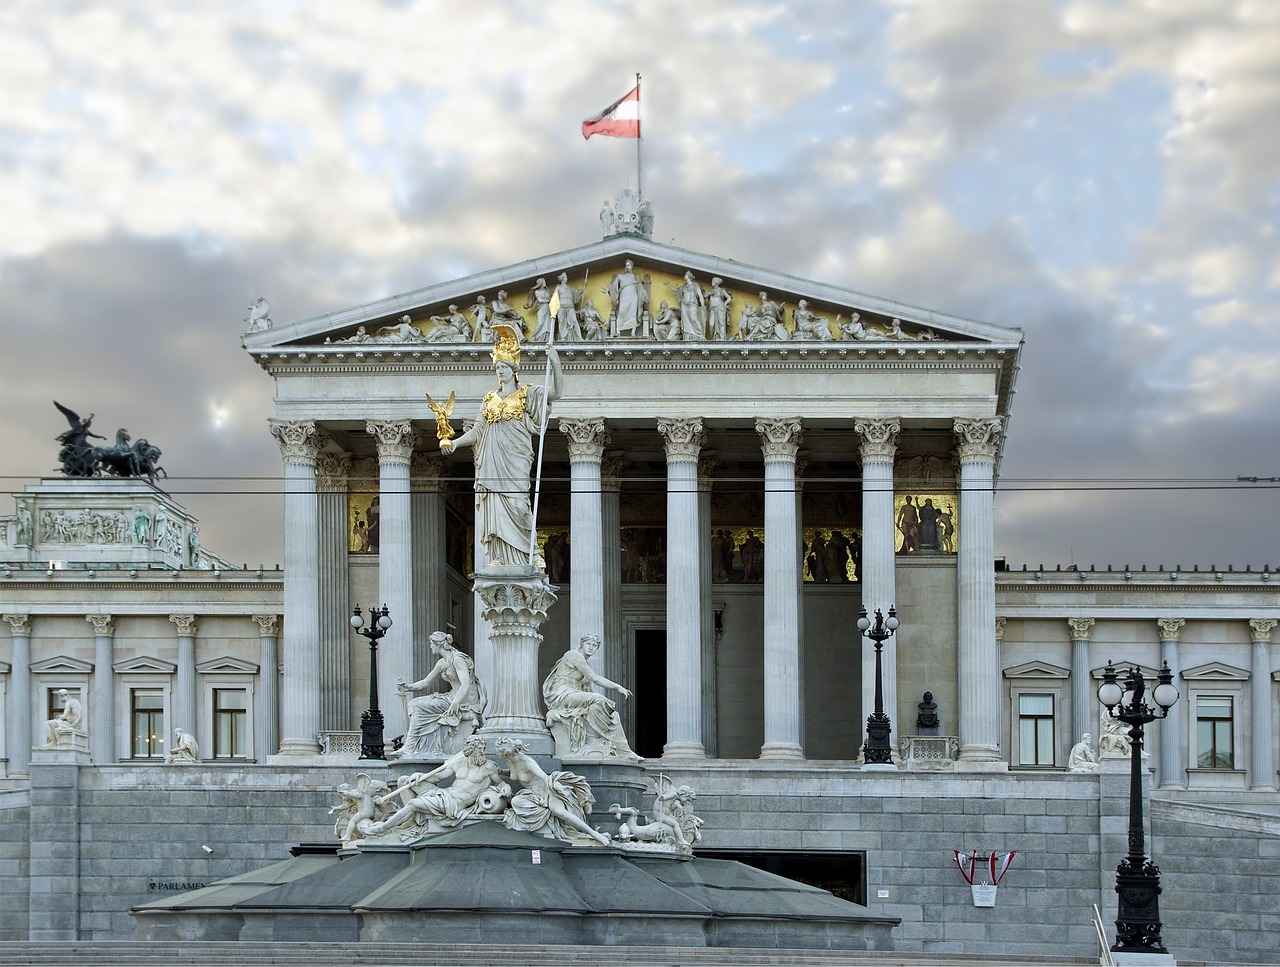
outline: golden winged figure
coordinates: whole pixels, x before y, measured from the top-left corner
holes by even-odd
[[[453,439],[455,432],[450,422],[450,418],[456,401],[456,394],[451,392],[447,402],[443,406],[435,402],[429,394],[425,394],[430,408],[436,417],[437,433],[438,440]]]

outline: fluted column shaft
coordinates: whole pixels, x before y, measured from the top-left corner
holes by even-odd
[[[1271,725],[1272,709],[1271,697],[1272,683],[1271,650],[1271,633],[1278,623],[1276,619],[1251,619],[1249,623],[1252,634],[1252,661],[1250,685],[1251,725],[1250,785],[1253,790],[1267,791],[1276,789],[1275,737]]]
[[[321,665],[319,707],[320,730],[342,731],[353,728],[351,685],[350,679],[352,636],[350,624],[349,559],[350,546],[348,508],[348,493],[351,458],[346,452],[319,452],[317,459],[318,543],[319,656]]]
[[[30,616],[25,614],[5,614],[2,619],[11,625],[12,633],[11,691],[8,704],[8,720],[6,724],[8,767],[9,773],[27,775],[32,749],[31,720],[33,716],[31,707],[32,697],[30,668],[31,626]]]
[[[433,631],[448,631],[449,619],[446,576],[446,508],[444,494],[446,463],[439,453],[415,453],[411,462],[411,482],[412,554],[414,561],[414,618],[415,640],[413,654],[414,680],[421,678],[432,665],[429,637]]]
[[[623,618],[621,602],[621,526],[620,495],[624,458],[621,450],[605,453],[601,467],[602,500],[601,504],[603,541],[602,558],[602,593],[605,635],[603,651],[605,677],[616,682],[627,682],[626,665],[627,642],[623,642]],[[630,712],[628,735],[634,735],[634,702],[629,702],[626,706]]]
[[[197,631],[195,616],[190,614],[170,614],[169,619],[177,628],[177,663],[175,688],[172,698],[172,720],[165,725],[171,735],[174,728],[181,728],[193,735],[200,735],[196,716],[197,702],[195,655],[195,638]],[[207,742],[212,737],[199,736]]]
[[[705,751],[711,757],[717,756],[717,702],[715,617],[712,598],[711,531],[711,503],[713,480],[716,463],[716,450],[702,450],[698,465],[698,549],[701,651],[702,691],[702,713],[701,734]]]
[[[280,718],[278,672],[278,616],[273,614],[251,615],[259,630],[259,679],[255,690],[256,704],[254,722],[254,755],[260,763],[279,746],[279,724]]]
[[[895,566],[896,534],[894,518],[894,487],[893,468],[900,425],[897,420],[859,420],[853,425],[860,441],[859,453],[862,470],[862,541],[861,594],[862,605],[872,617],[877,609],[886,613],[896,600]],[[884,642],[882,650],[882,698],[885,713],[898,729],[896,635]],[[854,641],[861,651],[862,718],[869,716],[875,705],[875,652],[858,635]],[[850,616],[850,627],[857,616]],[[904,623],[909,622],[909,616],[903,616]]]
[[[960,522],[957,573],[958,598],[957,607],[960,760],[976,763],[1000,761],[999,736],[1000,683],[998,649],[995,634],[994,527],[994,464],[1002,433],[1003,419],[993,418],[955,421],[960,467]]]
[[[1093,735],[1095,731],[1092,723],[1096,721],[1098,704],[1091,682],[1089,668],[1089,644],[1095,618],[1071,618],[1067,620],[1071,637],[1071,662],[1070,671],[1072,714],[1072,728],[1070,739],[1073,745],[1083,734],[1090,733],[1095,742],[1101,737]]]
[[[796,496],[796,458],[802,431],[800,417],[785,419],[757,419],[755,426],[761,437],[765,474],[764,669],[764,743],[759,756],[763,759],[802,759],[801,734],[799,607],[800,576],[799,567],[799,527]]]
[[[271,430],[281,446],[284,474],[284,618],[283,637],[284,671],[281,701],[282,710],[280,756],[312,756],[321,751],[316,736],[320,726],[320,670],[318,572],[318,512],[316,466],[318,451],[314,421],[272,421]]]
[[[575,647],[585,636],[594,635],[603,642],[605,634],[604,599],[594,591],[603,565],[603,521],[601,483],[601,461],[610,437],[602,418],[579,420],[560,420],[559,429],[566,435],[571,469],[570,646]],[[602,648],[589,660],[596,673],[604,673],[605,655]]]
[[[89,742],[92,761],[99,765],[115,762],[118,754],[115,743],[114,672],[113,638],[114,629],[111,615],[93,614],[85,617],[93,625],[95,637],[95,664],[92,685],[92,709],[90,718],[92,725]]]
[[[698,558],[698,498],[697,475],[698,458],[704,438],[702,421],[698,419],[660,419],[656,426],[663,438],[667,464],[667,738],[663,753],[664,757],[706,757],[701,735],[701,609]]]
[[[1166,716],[1158,721],[1157,731],[1159,744],[1159,769],[1156,781],[1159,788],[1186,788],[1186,774],[1181,759],[1182,752],[1183,716],[1186,702],[1177,702],[1167,710]],[[1176,683],[1180,675],[1179,638],[1186,621],[1181,618],[1159,618],[1157,621],[1161,646],[1161,660],[1167,662]]]
[[[410,463],[416,436],[409,421],[367,421],[366,430],[376,441],[379,463],[380,494],[379,596],[390,611],[393,627],[379,647],[380,695],[393,696],[395,682],[400,679],[410,682],[415,680],[412,657],[415,639],[413,596],[414,582],[411,535]],[[405,733],[406,723],[400,702],[380,701],[385,723],[385,735],[388,740]]]

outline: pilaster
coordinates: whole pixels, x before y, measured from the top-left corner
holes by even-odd
[[[12,690],[8,706],[8,721],[6,725],[8,764],[9,775],[24,775],[28,773],[32,747],[31,724],[32,716],[32,695],[30,670],[31,658],[31,617],[27,614],[4,614],[2,619],[10,625],[12,646],[11,677]]]
[[[320,730],[346,730],[352,728],[350,672],[351,631],[349,623],[350,608],[348,490],[352,459],[350,454],[342,451],[324,450],[317,454],[318,548],[319,659],[321,665],[319,707]]]
[[[710,561],[711,505],[714,475],[718,463],[716,450],[702,450],[698,462],[698,536],[699,598],[702,603],[700,630],[701,641],[702,697],[701,735],[706,754],[714,758],[717,754],[717,639],[715,629],[714,603],[712,599],[712,570]]]
[[[761,439],[765,473],[764,676],[764,743],[759,756],[763,759],[802,759],[800,682],[802,674],[799,649],[800,534],[796,496],[796,458],[802,436],[802,424],[799,417],[780,419],[756,419],[755,428]]]
[[[93,706],[91,712],[92,729],[89,740],[92,759],[95,764],[102,765],[116,761],[116,753],[114,719],[114,683],[113,679],[114,651],[114,628],[111,614],[89,614],[85,619],[93,626],[95,638],[95,665],[92,684]]]
[[[605,452],[601,465],[601,504],[603,541],[602,556],[602,588],[603,616],[605,631],[603,648],[605,677],[616,682],[624,682],[626,678],[626,653],[627,643],[623,641],[623,620],[621,600],[621,522],[620,499],[625,460],[623,450]]]
[[[1092,617],[1067,618],[1071,642],[1071,658],[1070,675],[1072,710],[1072,731],[1070,735],[1071,744],[1077,742],[1083,734],[1095,732],[1092,724],[1096,719],[1097,701],[1090,678],[1089,645],[1095,621]]]
[[[1159,744],[1159,770],[1157,781],[1160,788],[1186,788],[1186,774],[1181,760],[1183,727],[1182,722],[1185,703],[1179,701],[1169,708],[1165,717],[1159,721],[1157,732]],[[1163,617],[1157,619],[1161,648],[1162,661],[1167,662],[1177,683],[1180,675],[1179,638],[1185,623],[1183,618]]]
[[[255,756],[260,763],[279,746],[279,724],[280,718],[279,697],[278,616],[273,614],[257,614],[250,617],[259,629],[259,679],[256,690],[257,706],[254,719],[255,727],[254,744]]]
[[[1250,743],[1250,785],[1252,790],[1269,791],[1276,789],[1275,735],[1272,725],[1272,705],[1271,698],[1272,682],[1271,635],[1278,623],[1276,619],[1253,618],[1249,620],[1252,640],[1250,691],[1251,722]]]
[[[667,678],[668,692],[667,739],[662,756],[672,758],[703,758],[706,754],[701,735],[702,708],[701,615],[697,530],[698,524],[697,462],[704,440],[703,422],[699,419],[662,419],[657,420],[657,428],[663,439],[667,465]]]
[[[197,633],[196,617],[191,614],[171,614],[168,619],[175,625],[177,633],[177,665],[175,690],[172,697],[171,721],[166,723],[166,731],[171,735],[174,728],[181,728],[195,736],[199,731],[196,715],[197,701],[195,657],[195,637]]]

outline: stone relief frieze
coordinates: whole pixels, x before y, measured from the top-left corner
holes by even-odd
[[[127,515],[122,512],[84,510],[53,511],[47,510],[41,512],[39,520],[39,539],[45,543],[94,544],[130,543],[133,539],[133,529]]]

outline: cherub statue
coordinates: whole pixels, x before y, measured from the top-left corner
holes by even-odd
[[[641,823],[639,810],[614,803],[609,810],[620,821],[625,815],[628,820],[621,822],[615,841],[621,843],[653,843],[681,853],[690,854],[694,843],[700,840],[703,821],[692,813],[692,802],[697,798],[691,786],[685,785],[676,787],[669,777],[661,774],[654,777],[655,795],[652,822]]]
[[[335,826],[335,834],[346,848],[365,836],[370,835],[379,815],[386,811],[378,799],[379,795],[388,791],[386,784],[376,780],[366,773],[359,773],[354,790],[348,783],[342,783],[334,790],[342,800],[329,810],[329,814],[339,813]]]
[[[430,395],[426,394],[429,407],[436,416],[437,440],[453,439],[455,432],[450,421],[450,417],[453,411],[456,400],[456,394],[451,392],[448,401],[442,405],[435,402]]]

